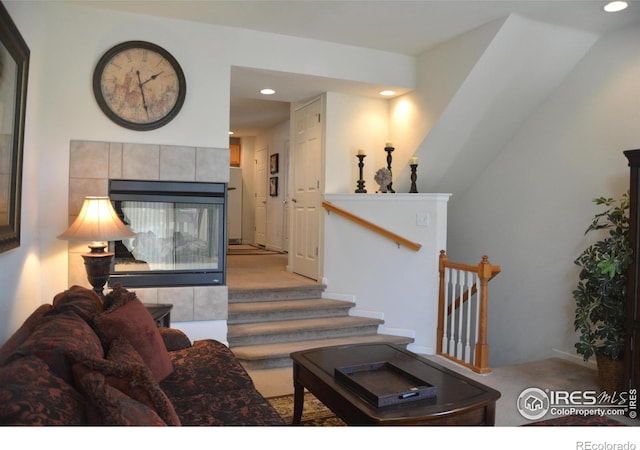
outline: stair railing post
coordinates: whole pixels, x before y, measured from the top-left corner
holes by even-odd
[[[439,282],[438,305],[437,332],[437,344],[436,353],[441,354],[443,350],[442,340],[444,332],[445,299],[445,266],[448,259],[446,255],[445,250],[441,250],[439,258]]]
[[[488,284],[492,274],[492,267],[486,254],[482,259],[478,266],[478,276],[480,280],[479,303],[478,341],[476,344],[476,351],[474,364],[478,369],[479,373],[487,373],[492,371],[489,368],[489,347],[487,339],[488,305]]]

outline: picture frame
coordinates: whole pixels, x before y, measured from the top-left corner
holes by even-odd
[[[280,154],[276,153],[270,156],[270,174],[274,174],[278,173],[279,169],[279,155]]]
[[[26,43],[4,5],[0,2],[0,166],[0,253],[20,246],[21,193],[26,101],[30,51]]]
[[[273,197],[278,196],[278,177],[270,177],[269,194]]]

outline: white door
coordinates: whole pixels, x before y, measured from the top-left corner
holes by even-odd
[[[322,132],[321,101],[318,99],[296,111],[294,116],[295,132],[293,183],[293,195],[292,199],[293,221],[292,237],[293,243],[292,271],[296,273],[317,280],[319,270],[318,266],[319,244],[319,217],[321,206],[321,191],[320,187],[321,171],[321,140]]]
[[[259,149],[255,154],[255,176],[254,180],[255,192],[255,223],[254,240],[255,244],[262,246],[266,246],[266,220],[267,214],[266,210],[267,180],[267,162],[268,148]]]

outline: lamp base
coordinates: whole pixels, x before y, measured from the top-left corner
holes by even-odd
[[[92,252],[82,254],[84,261],[85,268],[89,282],[92,286],[94,291],[98,294],[100,298],[104,298],[103,289],[110,276],[111,265],[114,254],[113,252],[105,252],[104,250],[106,246],[100,247],[94,246],[90,246]]]

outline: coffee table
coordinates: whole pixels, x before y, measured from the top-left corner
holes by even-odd
[[[396,345],[383,343],[379,344],[359,344],[318,348],[290,353],[293,361],[294,401],[293,425],[301,422],[305,388],[315,396],[347,424],[356,425],[495,425],[495,405],[501,394],[497,391]],[[418,378],[436,386],[437,392],[435,397],[387,406],[377,407],[367,400],[348,383],[334,376],[336,368],[373,363],[385,361]]]

